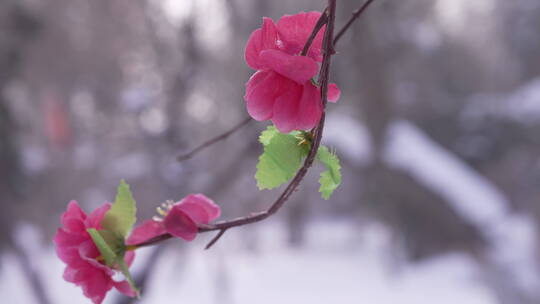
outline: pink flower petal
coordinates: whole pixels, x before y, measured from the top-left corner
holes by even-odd
[[[80,256],[78,247],[63,248],[57,247],[56,250],[57,256],[65,263],[71,268],[79,268],[84,266],[87,264]]]
[[[249,115],[256,120],[262,121],[270,119],[273,115],[275,99],[280,94],[287,89],[287,84],[290,80],[272,71],[265,70],[256,72],[250,79],[246,85],[246,94],[244,97]]]
[[[175,205],[168,213],[163,222],[166,231],[170,233],[174,236],[179,237],[187,241],[191,241],[195,238],[198,231],[197,225],[185,212],[181,210],[178,205]]]
[[[105,215],[105,214],[111,207],[111,203],[105,203],[100,207],[96,208],[88,217],[85,222],[85,224],[87,228],[94,228],[98,230],[101,229],[101,221]]]
[[[260,53],[260,60],[261,64],[288,78],[293,80],[300,84],[303,84],[317,74],[318,68],[318,64],[311,58],[303,56],[290,55],[278,50],[265,50]]]
[[[158,222],[153,220],[146,220],[140,225],[135,228],[130,235],[127,240],[127,245],[133,245],[141,243],[158,236],[166,233],[165,227],[162,222]]]
[[[215,202],[202,194],[190,194],[183,199],[178,203],[178,207],[188,215],[195,223],[200,224],[207,224],[211,221],[219,217],[221,213],[220,207],[214,203]]]
[[[129,266],[133,263],[135,256],[136,255],[134,251],[127,251],[124,256],[124,259],[127,265]]]
[[[311,82],[306,82],[303,87],[302,96],[300,100],[298,117],[296,119],[297,122],[296,129],[301,130],[307,130],[311,129],[316,126],[319,122],[322,114],[322,104],[320,96],[320,92],[319,88],[315,87]]]
[[[274,114],[272,118],[272,121],[278,130],[283,133],[288,133],[297,128],[297,124],[299,113],[299,104],[302,93],[302,86],[290,80],[288,82],[288,87],[281,96],[277,97],[274,106]]]
[[[114,274],[114,271],[101,262],[97,261],[97,257],[101,255],[97,247],[92,240],[88,240],[79,246],[79,253],[81,258],[87,262],[89,266],[93,266],[93,269],[102,271],[107,274],[111,276]]]
[[[79,271],[79,269],[68,267],[66,267],[64,271],[63,276],[64,280],[69,281],[67,282],[75,283],[79,281],[77,275]]]
[[[73,200],[69,202],[66,212],[62,214],[61,221],[62,225],[64,229],[70,232],[82,232],[86,230],[84,223],[86,218],[86,214],[80,207],[76,201]]]
[[[134,291],[126,280],[119,282],[113,282],[114,287],[120,292],[130,297],[135,297],[136,295],[135,291]]]
[[[94,268],[92,267],[87,264],[83,267],[77,268],[78,269],[72,268],[66,268],[63,274],[63,277],[66,281],[74,283],[79,286],[83,284],[87,280],[92,277],[95,276],[96,271],[101,274],[101,271]]]
[[[273,49],[277,48],[277,31],[274,22],[269,18],[264,17],[263,20],[263,24],[261,28],[254,31],[250,36],[247,43],[245,53],[245,59],[248,65],[252,68],[256,70],[260,69],[264,66],[260,62],[259,58],[261,51],[269,49]]]
[[[334,83],[330,83],[328,87],[327,98],[329,102],[335,103],[339,100],[341,93],[341,92],[338,86]]]
[[[112,282],[109,276],[101,272],[97,271],[93,271],[85,275],[87,279],[81,282],[81,287],[83,288],[83,292],[85,296],[92,300],[93,304],[101,304],[107,293],[113,286]]]
[[[283,16],[277,23],[277,28],[279,35],[279,37],[283,44],[281,49],[282,49],[287,53],[293,55],[299,55],[318,20],[321,14],[320,12],[313,11],[311,12],[301,12],[297,14]],[[307,55],[318,62],[322,61],[321,48],[325,27],[323,27],[316,36],[309,50]]]
[[[72,247],[80,245],[83,242],[89,238],[86,235],[82,234],[77,234],[68,232],[61,228],[57,229],[57,233],[54,238],[54,242],[56,246],[61,248],[66,247]]]

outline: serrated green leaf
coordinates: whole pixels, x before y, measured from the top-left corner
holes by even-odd
[[[106,264],[110,267],[112,267],[117,259],[116,250],[111,247],[103,237],[100,232],[93,228],[90,228],[86,230],[90,235],[93,241],[98,249]]]
[[[263,154],[259,157],[259,161],[257,165],[257,171],[255,177],[257,181],[257,185],[260,190],[265,189],[271,189],[277,187],[291,179],[300,167],[302,163],[302,159],[307,155],[306,149],[303,145],[299,145],[300,140],[297,136],[299,132],[287,134],[284,134],[277,131],[273,125],[264,130],[258,140],[263,144],[264,148]]]
[[[334,191],[340,184],[342,179],[340,170],[341,170],[339,159],[335,153],[331,153],[328,148],[324,146],[320,146],[317,152],[317,159],[322,163],[323,163],[327,170],[326,170],[321,173],[319,181],[320,185],[319,191],[324,199],[328,200]]]
[[[279,134],[279,131],[274,127],[276,126],[270,125],[272,126],[268,126],[266,130],[262,131],[259,137],[259,142],[263,144],[263,146],[265,146],[269,144],[271,140],[275,135]]]
[[[124,259],[123,256],[117,260],[117,264],[120,270],[126,279],[130,286],[135,292],[137,297],[139,297],[140,292],[136,286],[135,282],[129,270],[129,268]]]
[[[127,235],[136,221],[136,203],[132,195],[128,184],[124,180],[120,180],[115,200],[110,209],[105,215],[101,223],[102,227],[117,234],[125,239]]]

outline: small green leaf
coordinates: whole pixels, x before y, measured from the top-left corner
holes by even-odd
[[[87,231],[90,235],[93,241],[104,259],[107,266],[112,267],[117,259],[117,255],[115,252],[116,250],[112,248],[111,247],[103,237],[100,233],[100,232],[93,228],[91,228],[87,229]]]
[[[264,152],[259,158],[256,175],[257,185],[259,189],[271,189],[277,187],[291,179],[300,167],[302,163],[302,159],[307,155],[307,150],[304,145],[298,145],[302,141],[298,136],[300,132],[294,132],[287,134],[279,133],[274,126],[270,126],[260,134],[259,141],[264,145]]]
[[[98,232],[115,254],[119,256],[124,254],[125,250],[125,239],[121,237],[119,237],[117,233],[111,231],[105,230],[98,230]]]
[[[109,211],[105,215],[101,223],[102,227],[117,234],[125,239],[127,235],[136,221],[136,203],[132,195],[128,184],[122,179],[119,184],[115,201]]]
[[[328,148],[324,146],[320,146],[317,152],[317,159],[322,163],[323,163],[327,170],[326,170],[321,173],[319,181],[320,185],[319,191],[324,199],[328,200],[335,189],[340,185],[341,181],[341,168],[340,164],[339,159],[335,153],[331,153]]]
[[[139,292],[131,275],[128,267],[124,259],[126,249],[123,238],[118,238],[116,233],[105,230],[97,230],[93,228],[86,229],[91,236],[107,266],[115,269],[119,269],[125,277],[131,287],[139,297]]]
[[[275,135],[279,134],[279,131],[274,127],[276,126],[270,125],[272,126],[268,126],[266,130],[262,131],[260,136],[259,137],[259,142],[263,144],[263,146],[265,146],[269,144],[271,140]]]
[[[124,259],[122,255],[121,259],[120,256],[117,261],[117,264],[120,270],[126,279],[130,286],[135,292],[137,297],[139,297],[140,293],[140,292],[136,286],[135,282],[129,270],[129,268]]]

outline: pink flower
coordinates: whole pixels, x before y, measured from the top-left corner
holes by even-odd
[[[116,271],[108,267],[103,263],[97,260],[100,255],[100,253],[87,231],[88,228],[101,229],[101,222],[106,212],[111,208],[111,203],[106,203],[88,215],[81,209],[76,201],[71,201],[68,205],[67,211],[62,215],[61,219],[62,227],[58,229],[54,239],[57,254],[60,259],[67,264],[63,276],[66,281],[71,282],[82,287],[84,295],[97,304],[102,302],[106,294],[112,287],[129,296],[135,296],[135,292],[130,287],[127,281],[116,282],[112,277]],[[134,257],[134,252],[126,252],[125,259],[127,264],[130,265]]]
[[[220,207],[214,203],[211,199],[202,194],[190,194],[177,203],[170,203],[165,205],[166,210],[159,208],[158,209],[165,217],[162,219],[147,220],[134,229],[127,241],[128,244],[133,245],[138,244],[163,234],[168,233],[172,235],[183,239],[187,241],[193,240],[197,234],[199,224],[207,224],[211,221],[219,217],[221,213]]]
[[[271,120],[279,131],[285,133],[295,130],[307,130],[313,128],[320,120],[322,113],[322,104],[320,96],[320,89],[310,81],[318,72],[318,62],[322,61],[321,48],[325,27],[317,34],[306,56],[299,56],[321,13],[317,12],[302,12],[298,14],[283,16],[276,25],[271,18],[263,18],[263,26],[252,33],[248,41],[245,52],[245,58],[248,66],[258,71],[249,80],[246,85],[246,93],[244,97],[249,115],[258,121]],[[328,101],[335,102],[339,99],[340,91],[336,84],[329,84]]]

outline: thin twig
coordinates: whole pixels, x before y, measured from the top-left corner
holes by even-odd
[[[228,229],[221,229],[218,234],[214,237],[213,237],[211,241],[206,245],[205,250],[207,250],[217,242],[223,235],[226,231]]]
[[[251,117],[247,117],[242,121],[226,132],[215,137],[203,143],[190,151],[190,152],[177,156],[177,161],[180,162],[187,160],[191,158],[199,152],[204,149],[220,141],[225,139],[246,125],[252,120]]]
[[[329,7],[334,13],[328,15],[328,22],[323,41],[323,61],[321,65],[321,70],[319,80],[319,84],[321,88],[321,99],[323,103],[323,113],[326,106],[327,100],[328,85],[329,71],[331,60],[331,55],[335,54],[334,47],[333,36],[335,21],[335,7],[336,4],[334,0],[333,2],[329,2],[329,5],[334,5],[334,7]],[[322,136],[322,134],[319,135]]]
[[[231,228],[250,224],[264,220],[278,211],[297,188],[314,162],[321,141],[325,120],[325,113],[324,108],[327,101],[327,94],[329,79],[329,74],[330,60],[333,53],[333,34],[335,18],[336,0],[328,0],[328,20],[323,43],[323,51],[324,53],[319,82],[321,86],[321,98],[323,102],[323,111],[320,122],[314,130],[313,141],[309,152],[303,164],[287,187],[267,210],[250,214],[250,215],[226,221],[222,221],[207,225],[199,225],[198,232],[220,231],[206,247],[212,246],[223,235],[225,231]],[[170,234],[164,234],[144,242],[136,245],[140,247],[147,246],[172,237]],[[319,30],[315,28],[313,31]]]
[[[163,234],[156,236],[141,243],[132,245],[133,247],[138,248],[144,247],[151,246],[164,241],[173,237],[171,235],[167,233],[165,234]]]
[[[301,53],[301,56],[306,56],[312,43],[320,30],[327,22],[328,15],[327,14],[327,8],[325,8],[325,9],[319,18],[315,26],[307,40]]]
[[[334,39],[334,40],[333,44],[336,45],[338,41],[343,35],[350,27],[369,6],[375,0],[367,0],[358,10],[354,11],[351,17],[345,25],[339,30]]]

